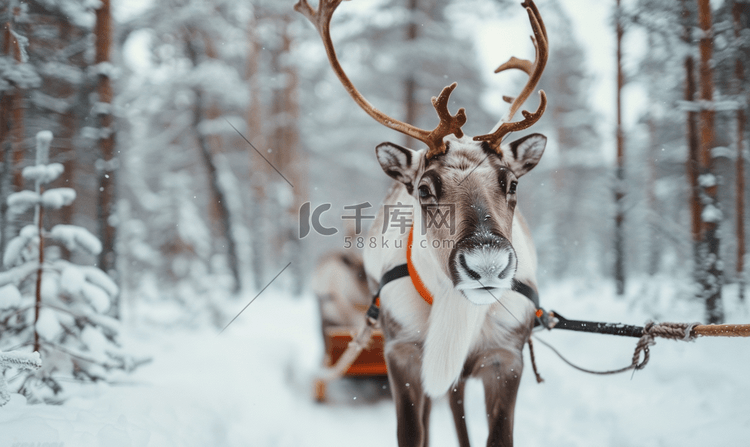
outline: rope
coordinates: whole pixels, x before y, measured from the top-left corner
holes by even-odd
[[[564,362],[575,369],[586,373],[600,375],[604,375],[615,374],[627,371],[627,370],[634,369],[632,365],[619,369],[615,370],[601,371],[596,371],[587,369],[576,365],[568,360],[551,345],[540,338],[536,338],[536,340],[546,346],[551,350]]]
[[[643,335],[637,343],[630,368],[638,370],[643,369],[650,359],[650,352],[649,347],[655,345],[655,337],[677,340],[688,341],[693,341],[697,336],[692,332],[696,326],[701,324],[697,322],[691,323],[655,323],[649,320],[644,326],[643,331]],[[643,360],[639,362],[642,352],[643,354]]]
[[[633,355],[631,364],[625,367],[613,370],[597,371],[586,369],[574,364],[568,360],[550,344],[541,339],[537,338],[538,341],[546,346],[550,349],[562,360],[570,366],[580,371],[591,374],[602,375],[618,374],[630,370],[640,370],[644,368],[650,359],[650,347],[655,345],[655,338],[659,337],[673,340],[692,341],[700,335],[709,336],[719,336],[723,333],[732,333],[726,336],[744,336],[737,334],[737,331],[727,331],[726,327],[716,330],[705,330],[705,333],[699,330],[703,328],[711,328],[715,325],[700,325],[700,323],[655,323],[648,320],[643,329],[643,335],[638,341]],[[536,368],[532,355],[532,364],[536,375]]]
[[[536,363],[535,358],[532,339],[529,336],[528,342],[531,362],[533,371],[535,375],[537,383],[541,383],[544,382],[543,378],[541,376],[538,371]]]
[[[750,337],[750,324],[719,324],[715,325],[698,325],[694,327],[693,332],[695,336],[731,337]]]

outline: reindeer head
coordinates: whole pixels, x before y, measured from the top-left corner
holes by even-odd
[[[431,132],[392,118],[372,106],[355,88],[339,64],[330,36],[330,21],[333,13],[342,0],[320,0],[318,10],[313,9],[305,0],[300,0],[294,7],[313,23],[321,36],[332,68],[346,89],[361,108],[383,125],[423,142],[427,148],[415,151],[392,143],[382,143],[376,150],[378,160],[386,174],[405,185],[406,189],[421,205],[416,214],[424,220],[430,218],[429,210],[444,204],[451,205],[455,213],[456,226],[453,230],[443,227],[426,225],[427,249],[432,250],[443,271],[471,302],[485,305],[494,301],[492,289],[510,289],[517,265],[517,257],[512,244],[512,226],[518,179],[536,166],[542,156],[547,138],[535,133],[504,145],[503,138],[512,132],[526,129],[538,121],[546,109],[546,94],[540,90],[540,105],[534,113],[523,111],[524,120],[511,122],[512,118],[532,92],[540,79],[547,60],[548,47],[546,30],[535,4],[530,0],[524,2],[534,34],[531,38],[536,50],[535,61],[512,58],[496,69],[496,73],[510,69],[518,69],[528,74],[529,80],[517,98],[503,97],[511,105],[508,113],[490,134],[469,138],[460,130],[467,120],[463,107],[453,116],[448,109],[448,100],[457,83],[445,87],[439,96],[431,100],[441,122]]]
[[[532,134],[505,145],[500,153],[493,151],[486,142],[477,142],[465,137],[459,139],[451,136],[445,138],[446,152],[428,159],[426,150],[414,150],[390,143],[383,143],[376,148],[378,161],[389,176],[404,184],[407,190],[419,203],[420,209],[415,214],[415,231],[425,230],[426,241],[420,248],[433,251],[433,256],[457,289],[461,290],[468,299],[477,304],[488,304],[494,302],[493,291],[511,288],[517,265],[517,257],[512,244],[512,222],[517,199],[518,179],[536,165],[542,156],[547,138],[539,134]],[[436,213],[452,213],[453,226],[436,224],[436,215]]]

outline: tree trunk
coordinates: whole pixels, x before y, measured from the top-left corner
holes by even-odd
[[[744,220],[744,192],[745,188],[744,165],[744,135],[745,113],[743,106],[737,110],[737,147],[736,170],[736,218],[737,256],[736,269],[739,293],[739,300],[744,301],[745,278],[744,273],[745,241]],[[741,57],[738,55],[735,65],[735,74],[737,89],[737,96],[742,97],[744,93],[744,84],[745,80],[743,63]],[[743,6],[746,7],[746,4],[735,1],[733,5],[733,15],[735,31],[735,38],[739,40],[742,29],[741,19]]]
[[[7,204],[7,197],[12,193],[14,188],[17,191],[23,188],[23,180],[20,169],[17,169],[23,159],[24,116],[22,91],[17,86],[10,90],[0,93],[0,162],[2,162],[2,170],[0,178],[0,254],[4,253],[7,241],[14,236],[15,232]],[[12,15],[4,25],[2,44],[2,53],[20,63],[22,59],[20,44],[12,32]]]
[[[11,193],[12,188],[11,175],[13,166],[12,159],[12,151],[9,136],[9,132],[12,122],[9,117],[10,111],[10,95],[4,94],[0,100],[0,161],[1,165],[0,176],[0,254],[4,253],[7,240],[12,237],[9,230],[10,218],[8,211],[7,198]]]
[[[13,168],[14,172],[13,181],[13,185],[16,191],[22,190],[24,186],[24,181],[20,167],[24,159],[25,154],[23,145],[25,132],[24,125],[24,114],[23,93],[20,88],[15,88],[11,97],[12,103],[12,128],[10,132],[13,156]],[[15,47],[18,52],[16,54],[16,60],[20,62],[21,58],[17,41]]]
[[[697,279],[700,275],[701,262],[700,261],[699,250],[701,238],[701,209],[698,180],[699,174],[699,144],[697,120],[698,113],[689,110],[686,114],[686,136],[688,152],[688,157],[686,163],[686,173],[690,192],[689,201],[691,232],[693,252],[693,276]],[[684,62],[685,74],[685,82],[684,99],[688,102],[694,101],[697,89],[695,82],[694,67],[695,63],[691,51],[687,51]],[[692,46],[691,31],[693,27],[693,18],[688,5],[688,0],[682,0],[682,18],[683,32],[682,39],[685,46],[689,48]]]
[[[305,154],[300,143],[298,125],[299,116],[298,91],[299,77],[291,55],[293,40],[291,30],[292,18],[288,12],[282,19],[282,54],[287,56],[282,59],[281,72],[285,80],[281,93],[282,126],[277,127],[277,148],[283,148],[281,155],[283,156],[281,165],[290,177],[292,185],[292,202],[286,205],[287,222],[297,222],[299,209],[304,199],[306,181],[305,177],[307,162]],[[305,264],[304,247],[301,243],[294,225],[290,225],[285,228],[284,238],[286,242],[285,257],[292,262],[290,268],[293,278],[291,290],[293,294],[300,295],[303,290]]]
[[[252,230],[251,236],[251,265],[255,288],[259,290],[265,286],[265,265],[267,258],[266,238],[268,234],[265,215],[266,195],[265,186],[268,180],[268,165],[255,151],[252,147],[248,147],[251,190],[251,202],[249,219]],[[261,152],[265,146],[265,142],[263,126],[263,105],[261,99],[260,70],[260,59],[262,48],[261,36],[255,31],[259,21],[257,12],[256,17],[249,27],[248,40],[251,44],[251,53],[248,57],[246,76],[250,88],[251,102],[247,115],[248,140]]]
[[[650,221],[658,216],[659,210],[655,189],[655,185],[657,177],[657,159],[659,146],[658,143],[657,124],[653,115],[650,115],[647,122],[649,134],[649,153],[647,157],[648,169],[646,191],[648,202],[649,213],[651,217]],[[654,276],[659,270],[661,248],[655,225],[649,223],[649,233],[650,237],[648,265],[648,274]]]
[[[102,244],[102,249],[98,262],[100,268],[111,275],[116,279],[115,260],[115,245],[116,229],[112,221],[115,199],[115,181],[116,167],[114,121],[112,112],[113,90],[108,66],[110,62],[110,50],[112,35],[110,0],[102,0],[100,6],[96,11],[96,19],[94,34],[96,40],[95,55],[95,66],[98,72],[97,87],[97,103],[94,108],[99,129],[98,142],[100,152],[97,169],[99,192],[98,198],[97,215],[98,234]],[[118,298],[114,299],[111,312],[114,317],[119,318],[119,307]]]
[[[416,92],[418,85],[413,72],[410,71],[404,83],[405,118],[404,122],[417,125],[419,110],[419,105],[416,98]],[[417,17],[418,9],[418,0],[409,0],[409,19],[406,36],[406,45],[411,45],[418,35]],[[405,135],[405,145],[411,148],[414,141],[411,137]]]
[[[42,283],[44,263],[44,239],[43,214],[44,208],[38,204],[36,206],[36,217],[35,221],[37,228],[37,236],[39,240],[38,251],[38,264],[35,285],[35,307],[33,329],[34,342],[33,343],[33,352],[40,352],[40,341],[38,329],[38,324],[42,302]],[[39,181],[36,181],[36,190],[37,194],[43,194],[43,189]]]
[[[617,48],[616,52],[617,66],[617,91],[616,95],[617,119],[616,137],[617,145],[617,163],[615,195],[615,205],[616,209],[614,246],[615,256],[615,263],[614,272],[617,294],[622,296],[625,292],[625,264],[624,241],[624,217],[625,173],[624,142],[624,134],[622,126],[622,90],[624,82],[622,67],[622,41],[624,30],[620,17],[620,0],[616,0],[618,18],[616,25],[616,32]]]
[[[299,79],[291,52],[293,43],[292,25],[295,19],[288,12],[276,16],[276,29],[275,40],[272,44],[271,70],[278,73],[279,82],[275,83],[271,101],[270,121],[272,128],[269,132],[269,144],[270,150],[268,160],[284,175],[284,179],[276,173],[269,173],[268,191],[272,194],[266,202],[266,212],[273,216],[284,216],[276,225],[273,239],[278,256],[274,258],[274,270],[278,269],[289,262],[292,279],[289,283],[292,294],[300,294],[303,286],[305,261],[304,246],[298,236],[295,224],[298,220],[299,209],[303,201],[306,190],[306,174],[307,160],[300,141],[298,125],[299,119],[298,89]]]
[[[74,106],[66,113],[60,114],[59,121],[59,134],[56,139],[58,147],[62,149],[60,154],[64,168],[60,178],[62,187],[75,187],[76,157],[76,153],[75,140],[78,129],[77,115]],[[73,204],[63,207],[59,212],[62,224],[73,224],[76,207],[74,201]],[[60,35],[62,41],[67,42],[72,39],[71,35],[73,31],[72,25],[67,21],[63,21],[60,25]],[[77,90],[75,85],[63,82],[60,89],[60,97],[66,98],[78,94]],[[61,247],[64,254],[64,259],[69,259],[70,254],[66,248]],[[77,99],[84,99],[78,96]]]
[[[219,178],[219,170],[215,162],[211,146],[207,137],[198,130],[200,123],[204,121],[206,114],[203,109],[203,103],[202,92],[195,90],[196,98],[194,122],[193,126],[203,159],[209,176],[212,195],[219,216],[218,220],[222,228],[222,232],[227,244],[227,262],[234,279],[234,286],[233,290],[236,294],[241,288],[241,281],[236,250],[235,238],[234,238],[229,204]]]
[[[0,99],[0,163],[2,163],[2,170],[0,173],[0,254],[4,253],[7,240],[11,237],[8,227],[10,220],[8,213],[7,197],[12,193],[12,182],[13,160],[10,133],[12,126],[12,121],[11,117],[12,109],[12,96],[6,92],[2,92]]]
[[[700,143],[699,164],[700,172],[699,183],[703,207],[701,214],[701,259],[700,296],[705,301],[708,323],[720,323],[723,319],[723,311],[721,307],[721,288],[722,276],[721,261],[719,256],[720,242],[718,228],[721,217],[718,199],[718,180],[714,174],[713,159],[711,152],[715,144],[715,111],[704,105],[713,102],[713,71],[712,67],[713,45],[712,14],[710,0],[698,0],[699,26],[703,32],[700,41],[700,98],[704,106],[700,112]]]
[[[38,324],[42,302],[42,282],[44,266],[44,238],[43,217],[44,209],[38,202],[35,207],[34,223],[36,224],[38,241],[38,264],[35,285],[35,308],[33,328],[33,332],[34,340],[33,349],[36,353],[40,351],[40,341],[38,329]],[[41,132],[37,134],[36,143],[36,166],[43,166],[48,164],[49,160],[49,150],[50,140],[42,138]],[[44,191],[43,182],[38,179],[35,182],[35,192],[40,196]]]
[[[212,203],[218,215],[216,220],[219,222],[226,244],[227,263],[234,279],[233,293],[238,293],[241,287],[241,280],[231,213],[225,191],[219,177],[219,170],[215,161],[215,154],[220,151],[221,141],[216,137],[208,137],[200,131],[200,124],[206,119],[214,119],[220,117],[220,112],[217,107],[207,106],[204,102],[203,93],[200,88],[195,88],[195,107],[193,128],[207,172],[211,189]],[[198,53],[192,40],[196,37],[194,33],[188,36],[187,49],[194,66],[198,64]],[[208,40],[203,38],[207,57],[215,58],[216,55]]]
[[[693,252],[694,274],[696,278],[700,268],[699,248],[701,239],[701,207],[699,195],[700,193],[698,182],[699,172],[699,141],[698,134],[697,113],[693,111],[687,111],[687,131],[688,157],[686,166],[687,176],[690,188],[690,200],[691,232],[693,243]],[[685,98],[686,101],[693,101],[695,98],[696,88],[694,74],[694,61],[692,56],[687,56],[685,60],[686,79]]]
[[[23,178],[19,167],[23,161],[24,157],[23,143],[25,131],[24,126],[23,99],[22,90],[16,86],[10,96],[11,106],[11,125],[9,134],[10,136],[13,155],[13,184],[15,191],[19,191],[23,189]],[[9,56],[12,56],[16,63],[22,63],[21,45],[12,33],[12,24],[8,21],[4,53]]]

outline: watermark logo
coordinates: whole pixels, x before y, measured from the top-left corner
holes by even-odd
[[[404,234],[412,225],[413,214],[412,205],[406,205],[399,202],[394,205],[384,204],[384,216],[382,234],[385,234],[389,228],[395,228],[399,230],[400,234]]]
[[[376,216],[372,215],[364,215],[362,210],[373,206],[368,202],[362,202],[364,203],[348,206],[344,206],[344,210],[354,210],[355,212],[354,216],[349,215],[341,216],[342,219],[351,220],[355,221],[355,234],[361,234],[362,230],[362,221],[365,219],[375,219]]]
[[[306,202],[301,205],[299,212],[299,238],[303,239],[313,232],[325,236],[332,236],[339,232],[338,228],[325,226],[321,221],[323,214],[331,210],[332,206],[330,203],[324,203],[313,207],[310,202]],[[431,204],[423,206],[423,218],[420,226],[422,234],[426,234],[428,229],[446,229],[451,236],[455,234],[456,227],[455,204]],[[390,230],[396,230],[402,235],[408,232],[414,224],[414,206],[398,202],[394,204],[383,204],[383,221],[380,233],[384,235]],[[372,211],[366,211],[373,207],[370,202],[363,202],[358,204],[343,206],[343,212],[340,216],[340,220],[353,222],[355,236],[362,235],[364,221],[373,220],[377,217]],[[362,249],[362,244],[355,245]],[[347,237],[347,239],[357,240],[355,238]]]
[[[300,207],[299,218],[299,235],[300,239],[305,238],[310,233],[311,227],[319,234],[326,236],[334,235],[339,231],[335,228],[330,228],[323,226],[320,220],[322,214],[331,208],[331,204],[329,203],[322,204],[316,207],[314,211],[311,212],[311,202],[306,202]]]
[[[380,248],[387,249],[391,248],[400,249],[404,248],[406,243],[403,238],[391,239],[381,236],[380,238],[373,236],[367,238],[363,236],[354,237],[352,236],[346,236],[344,242],[344,248],[349,249],[355,247],[361,249],[366,247],[373,248]],[[414,243],[414,245],[425,249],[429,247],[437,249],[443,249],[452,250],[455,246],[455,241],[450,239],[439,240],[439,238],[431,241],[423,240]]]
[[[432,228],[436,229],[445,228],[448,230],[450,235],[454,235],[456,230],[455,221],[455,204],[432,204],[426,206],[424,210],[425,218],[423,221],[422,230],[424,234],[428,228]]]

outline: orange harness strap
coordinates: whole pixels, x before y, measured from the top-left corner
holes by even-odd
[[[417,291],[427,304],[432,305],[433,303],[433,297],[428,290],[419,276],[412,262],[412,248],[414,227],[412,226],[408,237],[407,248],[407,253],[406,255],[408,271],[413,285]]]

